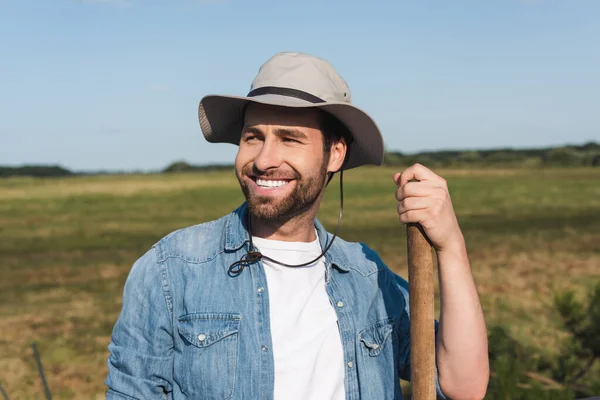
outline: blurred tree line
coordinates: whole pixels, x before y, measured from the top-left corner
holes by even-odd
[[[600,167],[600,143],[590,142],[580,146],[575,145],[540,149],[499,149],[483,150],[422,152],[413,154],[405,154],[398,152],[386,152],[384,163],[388,165],[410,165],[417,162],[432,167],[530,167],[582,167],[587,166]]]
[[[600,167],[600,143],[590,142],[583,145],[577,145],[539,149],[504,149],[426,152],[408,154],[392,151],[385,152],[384,164],[390,166],[407,166],[417,162],[432,167],[480,168],[485,167],[525,167],[529,168],[542,167]],[[117,174],[116,172],[73,172],[59,166],[41,166],[30,166],[14,167],[0,166],[0,177],[19,176],[42,177],[59,177],[75,175],[86,175]],[[230,170],[234,166],[229,164],[193,165],[183,161],[177,161],[157,173],[161,173]],[[117,173],[124,174],[128,172],[122,171]],[[132,171],[130,173],[141,173]]]
[[[0,177],[20,176],[41,177],[60,177],[69,176],[73,175],[73,172],[59,166],[33,166],[11,167],[6,167],[0,166]]]

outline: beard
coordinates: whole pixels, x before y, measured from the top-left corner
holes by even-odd
[[[302,214],[310,209],[318,199],[325,185],[325,179],[327,175],[327,163],[323,162],[316,176],[308,177],[302,177],[298,172],[294,171],[294,176],[286,175],[286,179],[293,179],[295,183],[293,191],[284,197],[278,198],[254,195],[243,178],[254,172],[252,163],[243,167],[241,173],[236,170],[236,176],[247,201],[248,207],[251,215],[261,220],[268,221],[280,221],[290,219]],[[272,178],[281,177],[281,173],[276,172],[260,174],[261,178]]]

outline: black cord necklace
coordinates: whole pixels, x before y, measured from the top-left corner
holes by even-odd
[[[340,170],[340,210],[337,225],[331,240],[319,256],[309,262],[293,265],[288,264],[278,261],[260,253],[253,245],[251,227],[251,217],[249,212],[248,215],[249,251],[245,254],[237,261],[230,265],[229,270],[229,274],[234,275],[239,275],[245,267],[262,259],[267,260],[276,264],[287,267],[303,267],[312,264],[325,255],[330,248],[337,236],[338,231],[341,225],[341,221],[343,216],[343,170]]]

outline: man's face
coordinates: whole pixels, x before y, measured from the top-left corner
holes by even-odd
[[[331,157],[326,157],[323,145],[323,137],[319,124],[319,113],[313,109],[292,109],[254,104],[250,104],[246,110],[245,121],[235,162],[236,175],[247,200],[251,214],[260,219],[271,221],[279,221],[291,218],[317,206],[327,178],[327,172],[336,170],[342,165],[331,161],[340,157],[338,152],[333,152]]]

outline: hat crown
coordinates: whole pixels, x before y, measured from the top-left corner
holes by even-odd
[[[321,58],[306,54],[294,52],[283,52],[274,55],[260,67],[259,71],[251,85],[251,91],[263,87],[273,87],[293,89],[308,93],[321,99],[326,102],[336,102],[351,103],[351,93],[348,85],[329,62]]]

